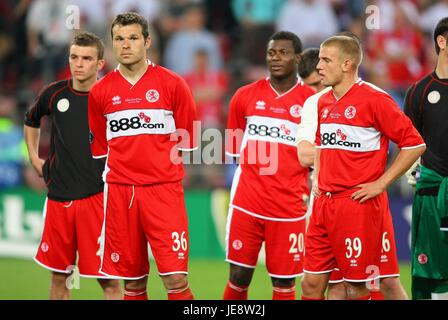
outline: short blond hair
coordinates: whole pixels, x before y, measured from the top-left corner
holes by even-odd
[[[362,48],[361,44],[357,38],[346,35],[337,35],[329,38],[322,42],[321,47],[328,46],[337,46],[339,50],[343,53],[344,57],[349,57],[353,62],[357,69],[362,62],[363,56]]]

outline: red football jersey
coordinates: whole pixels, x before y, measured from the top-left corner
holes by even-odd
[[[314,94],[313,90],[300,81],[292,88],[283,94],[278,94],[272,86],[268,78],[250,84],[239,89],[232,98],[228,117],[228,129],[232,129],[227,135],[226,153],[231,156],[240,156],[240,165],[235,174],[232,186],[231,198],[231,206],[252,215],[273,220],[296,220],[302,218],[306,211],[305,197],[309,196],[308,179],[308,169],[301,166],[297,154],[296,142],[297,128],[301,118],[301,109],[306,98]]]
[[[400,149],[409,149],[424,146],[424,141],[409,119],[387,93],[372,84],[363,81],[359,79],[343,97],[336,99],[332,90],[314,99],[318,112],[318,129],[316,133],[316,146],[321,150],[318,182],[320,190],[332,192],[338,192],[353,188],[360,184],[376,181],[385,171],[389,140],[397,144]]]
[[[98,158],[107,156],[107,160],[103,178],[105,182],[133,185],[142,185],[178,181],[184,177],[183,165],[178,150],[190,151],[196,148],[197,140],[194,136],[193,127],[193,122],[196,118],[195,104],[190,90],[184,80],[174,73],[160,66],[149,63],[147,70],[134,86],[121,74],[118,68],[108,74],[94,85],[89,95],[88,108],[92,157]]]

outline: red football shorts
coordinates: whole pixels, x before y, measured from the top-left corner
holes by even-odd
[[[339,275],[336,273],[331,275],[330,282],[341,280],[352,282],[368,281],[383,277],[398,276],[399,272],[392,221],[388,205],[387,194],[384,193],[362,204],[357,201],[353,201],[350,196],[355,191],[351,190],[340,194],[327,196],[323,195],[315,199],[312,214],[307,232],[306,243],[306,255],[304,261],[304,272],[317,274],[332,272],[335,268],[339,269]]]
[[[382,240],[381,259],[379,269],[379,278],[383,278],[399,276],[399,268],[397,256],[396,249],[392,219],[390,214],[385,217],[386,218],[383,227]],[[344,281],[341,273],[338,269],[331,272],[329,283],[338,283]],[[376,270],[372,270],[370,275],[372,279],[376,278]],[[375,283],[370,283],[373,285]]]
[[[99,242],[103,220],[103,193],[101,192],[83,199],[63,202],[47,199],[44,209],[44,226],[42,238],[35,259],[38,263],[51,270],[56,272],[69,273],[74,270],[76,262],[76,254],[78,250],[78,266],[80,275],[89,277],[106,278],[99,271],[100,264],[99,249]]]
[[[302,275],[303,271],[303,255],[304,251],[305,219],[297,221],[277,221],[262,219],[248,214],[234,208],[230,208],[227,224],[226,243],[226,261],[233,264],[249,268],[255,268],[257,263],[258,257],[263,241],[265,242],[266,264],[268,272],[271,277],[285,278],[291,278]]]
[[[125,279],[139,279],[149,274],[148,247],[149,242],[160,275],[165,275],[177,273],[188,273],[188,222],[183,189],[181,182],[141,186],[113,184],[105,184],[105,222],[101,241],[102,255],[101,273]]]

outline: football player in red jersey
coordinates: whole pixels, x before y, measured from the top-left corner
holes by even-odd
[[[320,49],[318,69],[324,85],[331,86],[331,90],[327,90],[310,98],[306,103],[313,103],[317,109],[318,125],[316,136],[316,150],[315,169],[318,175],[318,181],[312,191],[316,197],[307,234],[304,268],[305,275],[302,282],[302,299],[323,299],[331,271],[338,267],[346,284],[348,299],[370,299],[370,295],[365,283],[378,278],[387,290],[383,292],[386,299],[408,299],[400,283],[398,265],[396,261],[395,244],[387,197],[386,188],[407,170],[426,148],[423,140],[411,123],[388,94],[382,90],[358,78],[358,68],[362,59],[362,50],[359,42],[351,37],[345,36],[333,36],[323,42]],[[395,141],[401,150],[389,169],[385,170],[389,140]],[[395,262],[387,264],[387,268],[381,265],[391,260]]]
[[[125,300],[147,300],[146,284],[149,270],[148,255],[148,241],[151,247],[159,272],[168,293],[168,299],[194,299],[187,280],[188,266],[188,225],[182,181],[185,174],[180,157],[180,151],[189,151],[195,149],[193,134],[193,121],[197,118],[193,97],[185,81],[174,73],[149,61],[146,52],[150,45],[147,19],[135,13],[118,14],[112,24],[111,31],[114,56],[119,63],[118,67],[100,80],[92,89],[89,95],[89,125],[91,132],[91,151],[95,158],[107,158],[103,178],[105,182],[105,217],[101,242],[101,273],[125,279]]]
[[[104,213],[103,206],[103,183],[101,176],[104,166],[104,161],[93,159],[89,146],[89,135],[87,115],[88,93],[97,79],[98,72],[104,65],[103,53],[104,49],[102,42],[96,35],[89,33],[81,33],[74,38],[70,47],[69,62],[72,78],[52,83],[43,89],[26,115],[24,130],[31,162],[37,173],[44,178],[48,188],[47,200],[44,209],[45,220],[42,239],[35,258],[39,264],[52,271],[50,294],[50,299],[70,299],[70,292],[67,284],[77,260],[80,276],[98,278],[106,299],[121,299],[122,295],[118,280],[112,280],[99,273],[100,259],[98,255],[99,245],[98,240],[100,236]],[[43,116],[50,116],[52,123],[52,136],[49,158],[45,161],[39,157],[38,151],[40,136],[40,121]]]
[[[226,261],[230,263],[230,275],[224,294],[224,299],[247,299],[247,294],[262,243],[265,242],[267,271],[272,280],[273,290],[272,298],[280,300],[295,300],[295,278],[302,274],[305,225],[306,200],[309,195],[308,180],[308,169],[301,166],[297,158],[296,145],[297,127],[301,120],[301,111],[304,101],[315,92],[299,79],[297,73],[302,47],[300,39],[292,32],[280,31],[271,36],[267,45],[266,60],[270,76],[252,83],[239,89],[232,98],[228,118],[228,131],[229,135],[226,153],[231,156],[241,158],[232,183],[231,199],[226,232]],[[269,162],[263,159],[262,150],[266,150]],[[235,132],[241,133],[240,138]]]

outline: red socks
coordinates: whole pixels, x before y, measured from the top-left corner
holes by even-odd
[[[370,295],[372,300],[384,300],[384,295],[379,291],[370,291]]]
[[[168,300],[194,300],[194,297],[190,289],[188,283],[184,288],[169,290],[167,290],[168,296]]]
[[[274,287],[273,290],[272,300],[295,300],[296,296],[295,297],[296,293],[295,286],[293,286],[288,288],[280,287]]]
[[[146,290],[135,290],[125,289],[124,292],[124,300],[148,300],[148,296]]]
[[[226,286],[224,293],[223,300],[247,300],[248,298],[248,288],[247,286],[243,287],[240,287],[233,284],[229,281]]]

